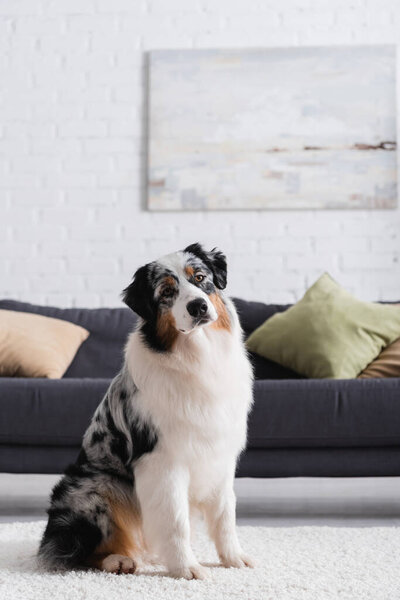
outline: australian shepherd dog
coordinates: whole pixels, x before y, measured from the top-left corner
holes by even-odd
[[[252,400],[252,370],[243,344],[241,327],[233,304],[223,293],[227,279],[226,257],[217,249],[207,252],[197,243],[138,269],[131,284],[123,291],[123,301],[140,317],[136,330],[128,337],[123,367],[111,383],[85,434],[77,461],[69,467],[52,492],[47,524],[39,550],[39,561],[47,568],[91,567],[114,573],[132,573],[149,559],[164,564],[170,575],[178,578],[203,579],[208,570],[199,563],[191,547],[191,517],[199,511],[203,514],[223,567],[253,566],[239,544],[235,524],[235,497],[233,486],[237,458],[245,446],[247,416]]]

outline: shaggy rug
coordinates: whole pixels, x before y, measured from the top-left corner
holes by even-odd
[[[400,598],[400,528],[351,528],[307,527],[287,528],[239,527],[239,533],[243,547],[258,562],[255,569],[226,569],[216,566],[216,557],[211,545],[204,534],[200,533],[194,544],[200,560],[211,565],[208,581],[175,580],[165,576],[162,570],[154,567],[135,575],[112,575],[92,570],[49,573],[42,572],[36,568],[35,555],[45,522],[24,523],[20,522],[0,525],[0,598],[7,600],[121,600],[200,600],[227,600],[231,598],[245,600],[392,600]]]

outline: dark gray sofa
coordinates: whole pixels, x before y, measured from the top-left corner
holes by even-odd
[[[400,476],[400,379],[346,380],[311,380],[298,377],[295,373],[253,354],[252,359],[255,371],[254,406],[249,419],[248,447],[239,464],[238,475],[254,477],[318,476]],[[77,456],[82,436],[96,407],[122,362],[124,344],[135,323],[135,316],[128,308],[106,309],[63,309],[32,305],[9,300],[0,300],[0,309],[31,312],[68,320],[86,328],[92,333],[81,347],[62,380],[0,378],[0,471],[18,473],[59,473]],[[288,306],[265,304],[234,299],[246,337],[275,312],[286,310]]]

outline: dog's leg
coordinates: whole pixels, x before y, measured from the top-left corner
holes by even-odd
[[[200,565],[191,549],[188,492],[189,477],[187,472],[182,468],[165,464],[159,454],[156,458],[153,453],[143,459],[135,469],[135,484],[141,510],[144,536],[146,544],[164,561],[171,576],[178,578],[193,579],[205,579],[207,572],[206,568]]]
[[[236,502],[232,481],[227,481],[221,488],[214,493],[212,497],[203,504],[204,513],[210,536],[214,542],[220,559],[223,566],[240,568],[245,566],[250,567],[254,566],[253,560],[249,557],[245,555],[241,548],[237,535],[236,528],[236,520],[235,516]]]
[[[121,498],[117,499],[112,497],[108,497],[108,504],[110,511],[110,526],[111,532],[109,538],[103,541],[96,551],[86,562],[88,566],[112,573],[119,574],[132,574],[136,571],[140,558],[143,553],[143,546],[141,535],[140,518],[136,504],[127,501],[123,502]]]

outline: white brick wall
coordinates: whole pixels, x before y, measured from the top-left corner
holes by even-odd
[[[400,3],[393,0],[0,0],[0,295],[56,305],[119,305],[119,293],[139,264],[195,241],[203,241],[207,247],[217,245],[227,252],[230,263],[230,293],[249,298],[280,302],[297,300],[320,273],[327,270],[353,292],[366,299],[400,299],[400,211],[258,212],[152,214],[145,211],[144,52],[156,48],[228,47],[376,43],[396,43],[400,38]]]

